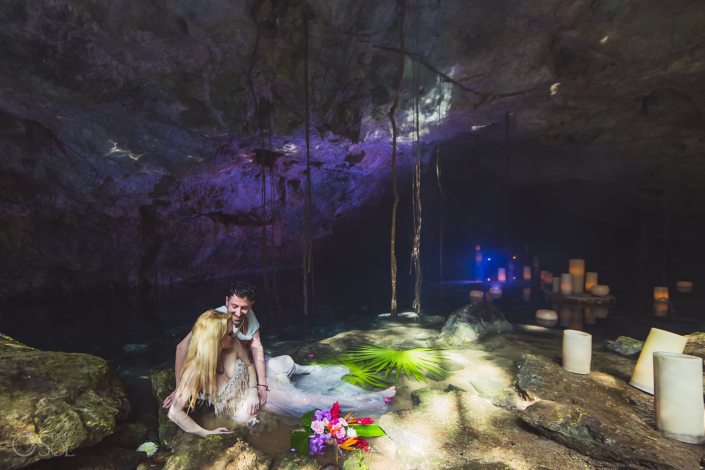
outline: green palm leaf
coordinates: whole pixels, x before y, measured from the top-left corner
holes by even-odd
[[[385,378],[396,368],[396,381],[398,381],[402,370],[408,378],[413,377],[420,381],[426,381],[423,371],[440,376],[448,374],[444,366],[448,360],[442,350],[435,348],[419,348],[404,350],[395,350],[374,345],[364,345],[347,354],[345,358],[351,362],[362,363],[376,372],[385,371]]]
[[[319,357],[317,361],[311,363],[311,365],[341,365],[347,367],[350,371],[348,375],[344,376],[341,380],[364,389],[368,386],[375,387],[387,388],[389,385],[372,365],[368,363],[351,360],[345,356],[329,356],[327,357]]]

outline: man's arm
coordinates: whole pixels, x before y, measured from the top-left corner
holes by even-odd
[[[267,382],[267,378],[265,369],[264,350],[260,338],[260,333],[258,329],[253,336],[250,347],[251,349],[255,367],[257,374],[257,381],[260,400],[260,405],[263,407],[267,400],[267,392],[266,388]]]
[[[181,372],[187,355],[191,337],[193,332],[189,332],[189,334],[178,344],[176,349],[175,364],[175,369],[176,385],[178,390],[179,381],[181,376]],[[168,396],[167,396],[163,403],[163,408],[170,408],[172,401],[174,397],[174,391]]]

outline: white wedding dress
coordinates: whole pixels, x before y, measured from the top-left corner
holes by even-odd
[[[391,398],[396,393],[393,388],[378,392],[370,392],[345,382],[341,379],[350,372],[345,366],[298,366],[287,356],[281,356],[270,361],[283,359],[293,365],[288,371],[270,375],[269,371],[277,368],[267,369],[269,390],[267,397],[267,404],[260,410],[283,416],[299,417],[310,411],[320,409],[328,409],[337,401],[344,413],[354,411],[356,416],[379,416],[387,412],[387,403],[385,398]],[[214,399],[208,401],[214,406],[216,416],[229,416],[242,423],[250,418],[245,406],[249,383],[249,375],[243,362],[238,359],[235,373],[227,385],[218,390]]]

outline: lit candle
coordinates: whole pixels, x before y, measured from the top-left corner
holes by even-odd
[[[561,284],[561,279],[560,277],[557,277],[553,278],[553,285],[552,292],[554,293],[558,293],[560,292]]]
[[[668,287],[655,287],[654,290],[654,300],[657,301],[661,299],[669,299],[669,296]]]
[[[561,275],[561,294],[565,296],[570,296],[573,292],[573,279],[571,274],[565,274],[565,273]]]
[[[545,276],[545,283],[550,285],[551,284],[554,282],[554,278],[553,273],[549,273],[547,272]]]
[[[558,314],[553,310],[543,309],[537,310],[535,319],[540,320],[547,320],[549,321],[558,320]]]
[[[483,292],[478,290],[471,290],[469,294],[471,301],[474,302],[482,301],[484,296]]]
[[[678,281],[676,284],[676,288],[678,292],[688,293],[693,291],[693,283],[688,281]]]
[[[493,299],[501,299],[502,295],[502,289],[500,288],[491,287],[489,291],[490,295]]]
[[[530,301],[531,293],[531,288],[529,287],[527,287],[523,289],[523,301],[527,302]]]
[[[498,268],[498,281],[503,283],[506,282],[506,269],[504,268]]]
[[[541,282],[545,282],[545,279],[547,272],[542,270],[540,273],[540,278]]]
[[[704,419],[705,407],[703,401],[703,361],[701,357],[658,351],[653,353],[654,381],[654,405],[656,417],[656,426],[668,437],[692,444],[702,444],[705,440],[705,423]]]
[[[590,334],[569,329],[564,331],[563,342],[563,358],[562,365],[565,370],[578,374],[589,374],[591,365],[592,347],[592,337]]]
[[[569,273],[572,275],[573,283],[572,289],[573,293],[579,294],[583,293],[584,289],[585,263],[584,259],[573,259],[569,261]]]
[[[480,245],[476,245],[475,249],[476,251],[476,263],[478,266],[481,265],[483,258]]]
[[[652,395],[654,391],[653,354],[656,351],[668,352],[680,354],[682,353],[687,342],[686,337],[656,328],[652,328],[642,350],[630,381],[630,385]]]
[[[609,286],[603,285],[593,285],[590,291],[593,295],[602,297],[608,295],[610,291]]]
[[[529,266],[524,266],[523,271],[523,279],[526,281],[530,281],[531,279],[531,267]]]
[[[594,272],[588,272],[587,274],[586,272],[585,283],[585,290],[586,292],[590,292],[593,286],[597,285],[598,283],[598,274]]]

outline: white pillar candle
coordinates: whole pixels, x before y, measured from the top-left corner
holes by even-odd
[[[556,277],[554,278],[553,279],[553,285],[552,292],[555,293],[559,293],[561,289],[561,279],[560,277]]]
[[[588,272],[587,274],[586,272],[585,283],[585,290],[586,292],[590,292],[593,286],[597,285],[598,283],[598,274],[594,272]]]
[[[539,320],[547,320],[549,321],[558,320],[558,314],[553,310],[541,309],[536,311],[536,319]]]
[[[585,263],[584,259],[574,259],[569,261],[569,272],[573,277],[573,293],[579,294],[583,293],[584,289]]]
[[[561,275],[561,294],[565,296],[572,295],[573,291],[573,279],[571,274],[565,274],[565,273]]]
[[[594,285],[590,290],[591,294],[597,296],[605,296],[609,294],[610,290],[609,291],[609,286],[603,285]]]
[[[531,279],[531,267],[529,266],[524,266],[523,271],[523,279],[527,281],[530,281]]]
[[[493,287],[494,288],[490,288],[489,292],[491,297],[494,299],[500,299],[502,296],[502,289]]]
[[[592,337],[590,334],[569,329],[564,331],[563,342],[563,360],[562,364],[564,369],[570,372],[581,374],[589,374],[590,370],[592,353]]]
[[[700,444],[705,442],[705,423],[704,419],[705,409],[703,401],[703,360],[699,357],[661,351],[653,352],[654,380],[654,403],[657,427],[668,437],[692,444]]]
[[[679,292],[687,293],[692,292],[693,288],[693,283],[688,281],[678,281],[676,284],[676,290]]]
[[[506,269],[504,268],[498,268],[498,281],[503,283],[506,282]]]
[[[558,320],[547,320],[537,319],[536,322],[539,325],[545,327],[554,327],[558,324]]]
[[[642,350],[629,384],[649,394],[654,394],[653,353],[656,351],[668,352],[681,354],[685,347],[687,341],[686,337],[656,328],[652,328]]]
[[[530,301],[531,295],[531,288],[529,287],[523,289],[523,297],[522,295],[523,301],[527,302]]]
[[[654,300],[657,301],[661,299],[669,299],[669,295],[668,288],[666,287],[655,287],[654,290]]]

